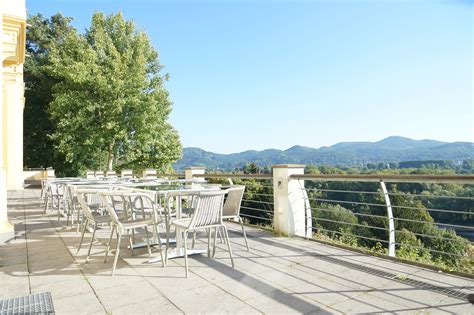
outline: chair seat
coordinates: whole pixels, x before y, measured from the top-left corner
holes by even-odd
[[[111,222],[111,220],[110,216],[106,215],[101,215],[97,213],[93,212],[95,213],[92,213],[93,217],[94,217],[94,221],[97,223],[107,223]]]
[[[141,220],[126,222],[128,221],[121,222],[122,227],[125,229],[131,229],[148,226],[149,225],[153,225],[154,223],[155,222],[151,219],[147,219],[145,220]]]
[[[237,215],[223,215],[222,218],[223,219],[227,220],[230,219],[237,219],[240,217]]]
[[[191,218],[182,218],[184,219],[179,219],[175,220],[170,224],[173,225],[184,228],[188,228],[190,224]]]

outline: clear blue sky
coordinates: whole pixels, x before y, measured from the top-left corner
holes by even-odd
[[[126,18],[131,19],[150,36],[171,79],[167,84],[174,106],[170,121],[179,131],[184,147],[194,146],[220,153],[238,152],[243,150],[273,148],[285,149],[296,144],[315,147],[346,141],[376,141],[391,135],[399,135],[417,139],[433,139],[445,141],[474,141],[473,88],[473,2],[465,0],[439,1],[275,1],[268,0],[242,1],[218,1],[74,0],[26,0],[30,15],[39,12],[49,16],[59,11],[74,18],[73,25],[82,31],[88,26],[94,11],[113,12],[122,11]]]

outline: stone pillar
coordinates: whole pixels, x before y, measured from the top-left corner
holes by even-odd
[[[185,169],[185,179],[187,180],[191,180],[204,181],[204,178],[200,177],[199,177],[195,179],[194,176],[194,175],[199,174],[205,174],[205,167],[189,167]]]
[[[13,189],[22,188],[23,180],[23,113],[24,101],[23,66],[25,54],[26,22],[25,0],[0,0],[0,55],[2,68],[0,72],[0,243],[12,238],[14,234],[14,228],[7,216],[7,189]]]
[[[23,69],[22,65],[3,66],[3,100],[5,123],[4,129],[6,133],[4,137],[6,141],[6,151],[4,155],[6,157],[7,181],[7,190],[23,189],[23,120],[24,98]]]
[[[0,244],[14,236],[14,228],[8,219],[7,214],[7,193],[6,186],[7,188],[5,159],[4,157],[6,153],[5,150],[5,135],[4,128],[5,130],[4,121],[4,113],[5,111],[3,101],[3,71],[0,71],[0,84],[1,82],[0,91]],[[0,35],[3,34],[3,19],[2,8],[0,5]],[[3,45],[0,39],[0,56],[3,56]]]
[[[294,174],[304,174],[305,165],[293,164],[283,164],[281,165],[273,165],[273,181],[274,203],[274,228],[276,232],[282,233],[291,236],[295,235],[304,237],[307,235],[306,230],[306,213],[304,184],[304,180],[291,179],[290,176]]]

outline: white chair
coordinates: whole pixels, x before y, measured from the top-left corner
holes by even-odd
[[[120,251],[120,246],[122,237],[125,233],[129,235],[131,249],[133,250],[133,245],[131,235],[135,229],[144,228],[145,232],[148,254],[151,255],[150,242],[148,234],[148,226],[152,226],[154,230],[154,234],[157,235],[158,231],[157,227],[161,220],[159,218],[157,211],[151,211],[151,215],[147,215],[145,208],[145,204],[153,204],[153,200],[146,194],[133,192],[115,191],[108,192],[102,192],[101,195],[103,202],[111,219],[112,227],[105,255],[104,262],[106,262],[111,242],[114,232],[116,232],[117,238],[117,246],[111,275],[114,275]],[[129,209],[128,213],[134,213],[141,207],[141,212],[142,218],[136,220],[135,216],[120,218],[119,217],[112,201],[116,197],[121,197],[123,200],[124,207]],[[162,265],[165,266],[165,262],[163,256],[160,239],[158,236]]]
[[[91,209],[91,205],[96,205],[96,201],[97,197],[101,190],[97,189],[79,189],[75,191],[77,200],[82,210],[85,219],[83,223],[83,228],[80,240],[77,251],[79,254],[84,237],[85,232],[88,228],[88,224],[93,224],[93,230],[90,242],[86,259],[86,262],[88,262],[96,231],[99,224],[110,224],[111,220],[110,216],[106,215],[101,215]]]
[[[105,173],[105,177],[110,178],[118,178],[118,177],[115,171],[106,171]]]
[[[224,198],[227,191],[221,191],[200,192],[193,200],[193,205],[194,210],[191,217],[187,218],[174,220],[171,224],[173,226],[177,229],[177,233],[183,232],[184,240],[183,238],[185,263],[185,273],[187,278],[188,276],[187,238],[189,232],[205,229],[208,233],[208,257],[210,255],[211,229],[214,229],[214,233],[217,233],[217,228],[222,229],[225,238],[227,242],[230,257],[233,268],[234,264],[230,243],[228,239],[228,234],[227,229],[223,224],[222,214],[223,208]],[[215,251],[216,242],[214,237],[214,253]],[[174,196],[170,194],[169,198]]]
[[[121,172],[121,178],[133,178],[133,170],[129,169],[123,169]]]
[[[241,185],[233,185],[231,186],[223,186],[221,187],[227,189],[228,193],[224,203],[223,210],[223,220],[236,220],[240,223],[246,246],[247,251],[249,251],[249,247],[245,229],[242,218],[240,216],[240,209],[245,189],[245,186]],[[192,248],[194,248],[196,233],[194,233],[193,238]],[[221,241],[223,241],[222,236],[220,229],[219,229],[217,234],[221,237]],[[217,235],[214,236],[217,237]]]
[[[47,188],[46,192],[47,196],[46,197],[45,208],[44,212],[46,213],[49,209],[50,204],[52,208],[53,209],[57,209],[58,220],[59,222],[61,211],[61,206],[64,206],[63,198],[64,196],[64,185],[58,182],[50,181],[46,181]]]
[[[240,212],[241,204],[246,186],[242,186],[232,186],[227,188],[228,194],[223,207],[223,220],[236,220],[240,223],[245,242],[247,250],[249,252],[249,247],[245,229],[242,218],[240,216]]]

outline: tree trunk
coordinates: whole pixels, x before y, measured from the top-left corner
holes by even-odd
[[[114,154],[113,153],[113,143],[111,143],[109,144],[108,155],[107,170],[110,171],[112,171],[113,163]]]

